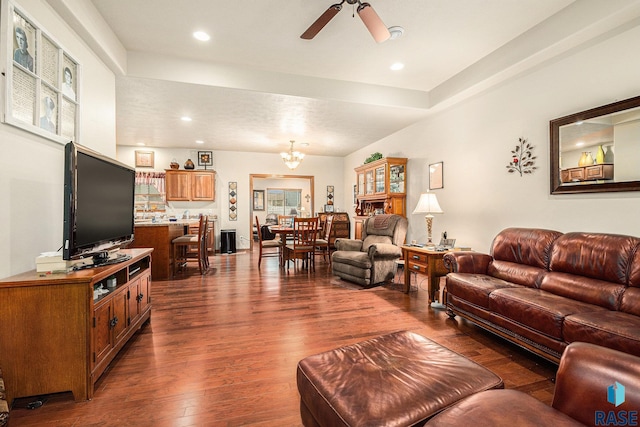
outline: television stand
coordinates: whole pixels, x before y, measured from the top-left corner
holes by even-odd
[[[29,397],[71,391],[76,401],[92,399],[96,382],[131,338],[151,318],[151,256],[153,249],[141,248],[120,251],[129,259],[117,258],[121,262],[59,274],[38,273],[34,270],[0,280],[0,301],[4,302],[0,315],[0,364],[3,371],[5,383],[12,385],[5,390],[9,404],[16,398]],[[108,293],[93,294],[96,288],[108,288]],[[112,284],[114,277],[116,286],[107,287],[107,283]]]
[[[131,260],[131,256],[124,253],[117,253],[115,257],[110,257],[109,252],[100,252],[92,257],[92,264],[78,264],[72,269],[76,270],[81,270],[100,267],[110,265],[117,264]]]

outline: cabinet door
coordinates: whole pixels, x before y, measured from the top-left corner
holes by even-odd
[[[144,274],[140,280],[140,293],[138,294],[139,306],[139,310],[140,314],[143,314],[149,309],[151,301],[151,284],[152,280],[150,274]]]
[[[197,172],[192,172],[191,183],[191,199],[195,201],[215,201],[215,195],[214,174],[211,172]]]
[[[167,171],[165,176],[166,196],[167,201],[190,201],[190,176],[188,171]]]
[[[385,166],[383,165],[384,166],[377,167],[375,170],[375,193],[385,193]]]
[[[389,168],[389,193],[405,193],[405,165],[399,164],[392,164]]]
[[[94,328],[93,339],[94,343],[93,348],[94,348],[93,365],[94,366],[101,362],[111,349],[112,348],[111,331],[110,321],[113,317],[112,310],[112,304],[107,300],[106,300],[94,308]]]
[[[357,183],[358,181],[357,190],[357,195],[361,196],[365,194],[365,178],[364,173],[358,173],[357,176]]]
[[[369,170],[371,171],[366,171],[365,175],[366,187],[366,194],[373,194],[374,190],[374,179],[373,170]]]
[[[135,323],[140,315],[139,302],[139,298],[141,282],[140,278],[137,278],[130,283],[128,287],[128,293],[127,297],[128,305],[128,325]]]
[[[112,327],[113,339],[114,346],[121,340],[128,330],[128,287],[124,287],[114,295],[112,300],[113,308],[113,314],[114,316],[111,323]]]
[[[363,225],[364,220],[356,219],[354,223],[354,238],[357,239],[362,239],[362,235]]]

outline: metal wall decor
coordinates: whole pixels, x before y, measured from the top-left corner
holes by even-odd
[[[506,167],[509,173],[513,173],[518,172],[522,176],[525,174],[531,174],[537,167],[533,165],[536,158],[532,153],[533,146],[529,144],[525,138],[519,138],[519,144],[511,151],[512,159],[510,163]]]
[[[229,182],[229,221],[237,221],[237,182]]]
[[[333,205],[334,203],[334,187],[333,185],[329,185],[328,187],[327,185],[327,205]]]

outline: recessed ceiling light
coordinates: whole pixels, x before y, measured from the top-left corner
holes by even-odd
[[[304,142],[299,144],[303,147],[308,147],[310,144],[308,142]]]
[[[390,66],[390,69],[396,71],[401,70],[404,68],[404,64],[399,62],[396,62]]]
[[[584,146],[585,144],[584,142],[580,141],[581,142],[577,142],[576,145],[578,147]]]
[[[204,144],[204,141],[202,140],[196,140],[195,142],[198,144]]]
[[[191,117],[185,116],[184,116],[180,118],[182,119],[181,120],[186,122],[190,122],[192,121]]]
[[[140,146],[145,146],[145,143],[143,142],[138,142],[137,145]]]
[[[193,33],[193,37],[201,41],[206,41],[210,40],[210,36],[206,33],[202,31],[197,31]]]

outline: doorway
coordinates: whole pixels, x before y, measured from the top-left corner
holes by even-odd
[[[250,205],[250,225],[249,236],[253,236],[253,228],[255,225],[255,216],[263,217],[260,223],[264,223],[264,217],[268,211],[267,189],[274,188],[301,189],[301,205],[304,209],[303,211],[310,216],[314,216],[314,176],[298,175],[251,174],[250,175],[250,194],[252,198]],[[251,237],[250,244],[251,249],[253,249],[254,239]]]

